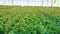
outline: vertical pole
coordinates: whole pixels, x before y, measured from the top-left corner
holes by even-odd
[[[3,3],[5,6],[5,0],[2,1],[4,1]]]
[[[57,8],[58,6],[58,0],[57,1]]]
[[[13,0],[12,1],[12,7],[13,5]]]
[[[29,1],[27,0],[26,5],[28,6],[29,5]]]
[[[51,7],[53,7],[53,0],[51,0]]]
[[[43,0],[42,1],[42,7],[43,5]]]
[[[3,0],[3,4],[5,7],[5,4],[6,0]]]
[[[58,0],[56,0],[57,2],[57,8],[59,3]]]
[[[0,3],[2,3],[2,1],[0,0]],[[0,4],[0,5],[1,5],[2,4]]]
[[[48,5],[48,0],[47,1],[47,7]]]

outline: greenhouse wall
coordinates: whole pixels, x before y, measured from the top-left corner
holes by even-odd
[[[14,5],[21,6],[19,5],[24,6],[55,6],[59,7],[60,5],[60,0],[0,0],[0,5]],[[56,1],[55,3],[53,2]]]

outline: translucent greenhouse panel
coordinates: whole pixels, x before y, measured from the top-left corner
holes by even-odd
[[[43,6],[47,6],[47,2],[43,2]]]
[[[23,2],[25,3],[22,5],[27,6],[27,2]]]
[[[13,5],[21,5],[23,3],[19,0],[15,1],[17,0],[13,0]]]
[[[42,6],[42,2],[37,2],[36,1],[35,6]]]
[[[40,2],[28,2],[28,4],[26,5],[31,6],[41,6],[43,4]]]
[[[47,0],[43,0],[42,2],[42,6],[47,6]]]
[[[60,0],[57,0],[57,6],[60,7]]]
[[[38,1],[42,2],[42,0],[36,0],[34,1]]]
[[[3,5],[4,4],[3,0],[0,0],[0,5]]]
[[[29,2],[36,2],[40,0],[38,0],[26,0]]]
[[[54,1],[50,0],[0,0],[0,5],[19,5],[19,6],[21,5],[24,6],[22,5],[27,6],[60,6],[60,0],[52,0]]]
[[[47,2],[47,0],[42,0],[43,2]]]
[[[42,2],[38,2],[38,5],[41,6],[42,6]]]
[[[4,5],[12,5],[12,4],[11,0],[4,0]]]
[[[28,2],[28,4],[26,5],[31,6],[32,4],[31,3],[33,2]]]
[[[51,0],[48,0],[47,2],[47,6],[51,6]]]
[[[16,0],[18,1],[22,2],[20,1],[29,2],[35,2],[40,0]]]

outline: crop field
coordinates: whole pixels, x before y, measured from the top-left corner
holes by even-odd
[[[34,6],[36,7],[26,6],[23,7],[19,6],[0,6],[0,34],[60,34],[60,8],[56,7],[51,8],[53,7],[44,7]]]

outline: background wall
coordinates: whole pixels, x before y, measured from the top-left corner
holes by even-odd
[[[56,0],[56,2],[55,4],[53,0],[53,3],[52,0],[0,0],[0,5],[16,5],[21,6],[19,5],[26,6],[55,6],[59,7],[60,5],[60,0]]]

